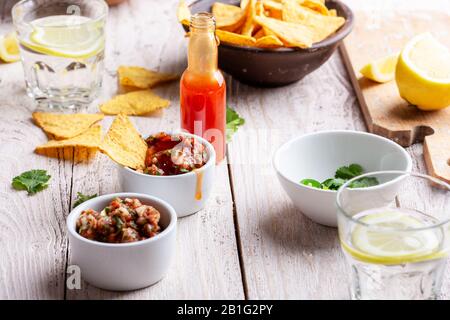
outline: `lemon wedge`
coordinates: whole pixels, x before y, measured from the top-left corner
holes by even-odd
[[[450,106],[450,53],[448,49],[440,43],[429,33],[425,33],[417,36],[409,41],[401,53],[396,68],[396,81],[401,97],[422,110],[436,110],[445,108]]]
[[[363,76],[367,78],[380,83],[384,83],[393,80],[395,76],[395,71],[398,58],[398,54],[394,54],[378,60],[372,62],[364,66],[360,71]]]
[[[365,216],[359,220],[371,226],[356,225],[351,234],[351,246],[343,242],[343,248],[352,256],[358,260],[370,263],[390,265],[425,261],[444,257],[447,253],[440,250],[441,246],[441,237],[437,230],[429,229],[411,230],[428,226],[418,218],[398,210],[392,210],[386,209],[386,211],[379,211]]]
[[[5,62],[15,62],[20,60],[19,45],[14,33],[12,33],[5,36],[0,36],[0,59],[4,61]]]
[[[22,40],[22,44],[26,47],[34,51],[45,54],[62,57],[80,59],[92,57],[104,48],[104,38],[100,26],[91,19],[86,17],[78,16],[51,16],[32,21],[33,30],[27,39]]]

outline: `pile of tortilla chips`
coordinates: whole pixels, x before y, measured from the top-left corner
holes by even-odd
[[[136,169],[144,168],[147,144],[135,128],[127,116],[123,114],[119,114],[114,120],[107,134],[102,138],[102,133],[101,126],[96,123],[104,118],[104,114],[65,114],[34,112],[33,118],[38,126],[39,126],[53,139],[35,149],[36,153],[51,156],[57,156],[56,150],[67,148],[83,148],[89,151],[93,154],[98,150],[107,155],[113,160],[121,165]]]
[[[94,125],[105,117],[103,114],[63,114],[51,113],[35,112],[32,116],[37,125],[41,127],[49,136],[52,140],[43,145],[36,147],[35,152],[52,156],[50,155],[57,149],[70,147],[79,148],[85,148],[89,150],[96,151],[100,145],[101,139],[101,125]]]
[[[95,114],[68,114],[37,112],[33,113],[33,118],[36,124],[46,132],[51,140],[35,149],[36,153],[51,156],[59,156],[56,150],[67,148],[84,148],[92,154],[99,150],[121,165],[136,169],[142,168],[144,164],[147,145],[126,115],[144,115],[167,107],[171,101],[161,98],[150,89],[158,85],[178,79],[178,75],[162,73],[134,66],[121,66],[118,70],[119,84],[126,89],[127,93],[118,95],[99,107],[103,113]],[[102,126],[95,124],[104,118],[104,114],[113,115],[118,115],[112,124],[106,136],[102,139]]]
[[[212,13],[216,21],[216,34],[221,42],[237,45],[264,48],[294,47],[303,48],[309,48],[315,43],[322,41],[337,31],[345,22],[345,18],[337,16],[337,11],[327,8],[324,0],[241,0],[239,7],[219,2],[214,3],[212,7]],[[179,21],[185,25],[189,25],[190,11],[185,2],[181,0],[177,12]]]

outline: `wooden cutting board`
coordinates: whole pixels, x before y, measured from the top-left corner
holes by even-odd
[[[395,81],[383,84],[378,84],[362,77],[359,71],[361,67],[371,61],[400,51],[407,41],[417,34],[430,31],[437,39],[450,48],[450,15],[444,12],[411,11],[407,12],[395,12],[386,10],[377,12],[361,11],[355,11],[355,24],[353,32],[348,36],[341,47],[341,51],[362,109],[367,126],[370,132],[386,137],[405,147],[418,142],[424,142],[424,156],[429,174],[444,180],[450,183],[450,107],[443,110],[431,112],[423,112],[412,106],[400,98]]]

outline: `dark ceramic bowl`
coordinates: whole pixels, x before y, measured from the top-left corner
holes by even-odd
[[[283,86],[300,80],[308,74],[315,70],[328,60],[339,44],[350,32],[353,26],[353,15],[351,10],[339,0],[326,0],[327,7],[331,9],[336,9],[338,16],[342,16],[346,19],[345,23],[337,32],[326,39],[313,45],[312,47],[307,49],[293,48],[265,49],[227,44],[221,43],[219,47],[219,67],[224,71],[240,81],[254,86],[267,87]],[[213,3],[219,0],[197,0],[189,6],[192,13],[204,11],[210,12]],[[221,0],[220,2],[239,5],[239,1],[233,0]]]

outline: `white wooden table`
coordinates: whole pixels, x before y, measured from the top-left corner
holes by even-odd
[[[337,52],[321,68],[296,84],[276,89],[260,89],[244,85],[227,76],[228,101],[247,121],[228,147],[228,160],[218,167],[216,186],[205,210],[179,221],[177,258],[168,274],[161,282],[147,289],[123,293],[102,291],[83,282],[81,290],[68,290],[65,284],[67,267],[71,264],[65,221],[77,192],[106,194],[119,191],[115,166],[106,156],[99,154],[91,161],[69,149],[55,159],[36,155],[33,151],[36,146],[47,141],[46,135],[30,121],[34,105],[25,94],[21,64],[0,64],[0,299],[215,299],[348,299],[348,270],[339,247],[336,230],[315,224],[295,209],[279,184],[271,165],[272,154],[281,143],[303,133],[331,129],[366,130],[357,102],[339,53]],[[177,0],[129,0],[124,4],[111,9],[107,29],[107,48],[104,87],[99,102],[106,100],[117,93],[116,69],[120,65],[138,65],[163,71],[182,73],[186,65],[186,41],[175,14]],[[174,83],[155,90],[162,96],[172,101],[171,107],[159,116],[132,118],[142,133],[178,129],[178,84]],[[22,172],[36,168],[48,170],[52,176],[50,188],[33,196],[11,189],[11,179]],[[3,0],[0,4],[0,34],[12,30],[10,10],[15,1]],[[422,147],[417,145],[408,149],[414,160],[414,170],[424,172]],[[449,298],[450,284],[447,271],[442,297]],[[371,6],[388,6],[388,1],[370,1]],[[103,128],[109,127],[112,117],[105,117]],[[411,5],[408,1],[398,0],[395,5]],[[97,112],[97,102],[88,111]]]

